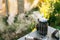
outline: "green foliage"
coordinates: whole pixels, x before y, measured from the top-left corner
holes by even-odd
[[[30,12],[29,11],[27,15],[28,17],[27,18],[24,16],[24,18],[22,18],[20,17],[20,14],[19,15],[16,15],[14,23],[12,25],[8,25],[7,21],[8,17],[1,18],[2,19],[3,23],[0,23],[3,24],[4,22],[5,30],[3,32],[0,32],[0,40],[6,40],[7,38],[8,40],[17,40],[19,38],[27,34],[27,33],[31,32],[32,30],[35,27],[35,23],[33,23],[33,21],[30,20],[34,20],[29,17],[30,14],[29,14]],[[16,31],[21,30],[22,32],[19,31],[19,33],[16,33]],[[21,27],[24,27],[22,28],[23,30],[21,30]],[[25,27],[28,29],[25,29]],[[21,18],[21,19],[18,18]],[[28,19],[28,18],[30,18]],[[22,20],[21,19],[22,19]]]
[[[8,17],[4,17],[3,20],[3,22],[6,24],[4,25],[8,25],[7,21]]]
[[[2,32],[0,30],[0,40],[4,40],[2,37]]]
[[[50,26],[54,27],[55,28],[60,30],[60,1],[59,1],[55,3],[51,6],[54,6],[54,10],[50,15],[50,17],[48,21]]]
[[[60,30],[60,26],[55,26],[53,27]]]
[[[48,22],[50,26],[54,26],[55,25],[56,17],[53,15],[51,15],[48,21]]]
[[[17,18],[19,14],[18,13],[15,17],[14,23],[17,22],[18,19]]]
[[[35,23],[31,23],[27,29],[27,30],[22,31],[22,35],[21,33],[19,37],[21,37],[31,32],[35,27]]]
[[[55,8],[54,11],[55,12],[60,14],[60,2],[56,2],[54,5]]]

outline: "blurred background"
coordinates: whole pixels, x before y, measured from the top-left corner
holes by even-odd
[[[37,23],[37,21],[38,19],[43,17],[49,20],[48,21],[49,26],[54,27],[52,28],[59,29],[60,31],[60,0],[0,0],[0,40],[16,40],[21,37],[30,32],[34,31],[36,28],[35,27]]]

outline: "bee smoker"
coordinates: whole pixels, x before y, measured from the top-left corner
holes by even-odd
[[[45,36],[47,35],[48,28],[48,24],[47,19],[43,18],[39,20],[38,18],[38,24],[36,25],[37,31],[40,35]]]

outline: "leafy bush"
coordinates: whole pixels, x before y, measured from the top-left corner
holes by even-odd
[[[52,25],[55,29],[56,28],[60,29],[60,1],[59,0],[52,5],[53,7],[54,5],[54,10],[50,15],[50,17],[48,21],[51,27]]]

